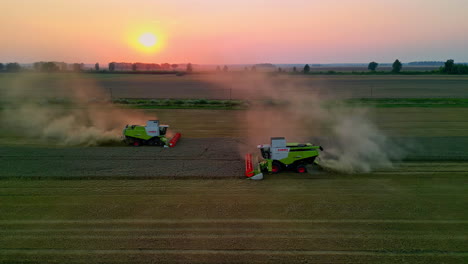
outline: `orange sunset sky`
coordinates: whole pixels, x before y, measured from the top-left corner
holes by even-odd
[[[343,63],[376,61],[381,62],[391,62],[397,58],[405,62],[420,60],[444,60],[452,58],[459,62],[468,61],[468,1],[464,0],[313,0],[239,0],[233,1],[211,0],[86,0],[75,1],[60,0],[0,0],[0,62],[15,62],[26,63],[43,60],[92,63],[96,62],[105,63],[112,61],[193,63],[208,64],[236,64],[265,62],[278,63]],[[156,45],[146,49],[138,40],[141,34],[150,33],[156,37]]]

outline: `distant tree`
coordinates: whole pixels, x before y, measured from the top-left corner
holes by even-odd
[[[278,72],[282,72],[282,68],[280,67],[278,67]]]
[[[43,64],[45,63],[43,62],[34,62],[33,65],[34,70],[37,71],[41,71],[42,65]]]
[[[309,73],[310,71],[310,66],[307,64],[306,64],[303,69],[304,74],[305,73]]]
[[[161,64],[162,69],[165,70],[170,70],[171,66],[172,65],[168,63],[165,63]]]
[[[0,71],[3,71],[4,69],[4,64],[2,63],[0,63]]]
[[[392,71],[393,73],[397,73],[401,72],[402,67],[402,63],[397,59],[392,65]]]
[[[61,63],[58,63],[58,65],[60,69],[60,71],[67,71],[67,65],[68,67],[67,63],[63,62],[59,62]]]
[[[454,68],[454,66],[455,64],[453,59],[450,59],[446,61],[443,68],[444,69],[443,72],[450,73],[452,73]]]
[[[134,63],[132,65],[132,71],[137,71],[137,65],[138,64]]]
[[[41,68],[40,70],[44,72],[55,72],[59,71],[59,68],[57,64],[53,62],[46,62],[41,64]]]
[[[115,70],[115,64],[117,63],[113,62],[110,62],[112,63],[109,63],[108,67],[110,72],[116,71]]]
[[[219,65],[216,67],[216,71],[219,72],[221,71],[221,69]]]
[[[176,68],[178,68],[178,64],[171,64],[171,66],[175,72]]]
[[[378,66],[378,63],[373,61],[374,62],[370,62],[368,66],[368,70],[370,70],[374,72],[374,70],[375,72]]]
[[[223,71],[224,72],[228,72],[228,67],[225,65],[224,64]]]
[[[78,63],[73,63],[72,67],[74,72],[80,72],[83,68],[83,64],[81,63],[82,64]]]
[[[297,67],[295,65],[293,68],[293,72],[297,72]]]
[[[191,63],[188,63],[186,67],[186,72],[190,73],[193,72],[193,67]]]
[[[455,65],[454,60],[451,59],[446,61],[444,65],[444,66],[440,68],[440,71],[444,73],[453,74],[468,74],[468,65],[464,64],[456,64]]]
[[[468,74],[468,65],[464,64],[454,64],[451,74]]]
[[[96,63],[95,66],[95,71],[99,71],[100,70],[99,63]]]
[[[6,71],[9,72],[17,72],[21,70],[21,66],[17,63],[16,62],[14,63],[8,63],[6,66]]]
[[[256,72],[256,66],[255,65],[251,67],[251,71],[254,72]]]

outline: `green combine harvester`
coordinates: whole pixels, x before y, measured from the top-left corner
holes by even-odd
[[[161,125],[158,120],[148,120],[146,126],[136,125],[128,125],[124,128],[123,133],[124,141],[128,144],[135,146],[147,145],[154,146],[174,147],[181,136],[181,133],[176,133],[174,137],[170,140],[166,137],[166,133],[169,126],[167,125]]]
[[[246,177],[257,180],[263,179],[263,173],[278,173],[284,170],[291,170],[300,173],[306,173],[307,171],[306,165],[313,164],[317,164],[316,158],[319,156],[319,151],[323,151],[322,146],[315,146],[309,143],[286,143],[285,137],[272,137],[270,145],[266,144],[257,146],[261,153],[263,160],[259,162],[255,168],[254,168],[251,154],[247,154],[245,158],[246,169],[245,173]]]

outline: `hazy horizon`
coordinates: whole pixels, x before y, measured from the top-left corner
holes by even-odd
[[[329,66],[345,67],[348,66],[350,67],[355,66],[367,66],[370,62],[357,62],[343,63],[339,62],[335,63],[319,63],[315,62],[295,63],[272,63],[268,62],[250,63],[209,63],[183,62],[173,62],[166,61],[162,62],[144,62],[147,63],[154,63],[158,64],[167,63],[174,63],[180,65],[185,65],[189,63],[193,65],[208,66],[214,67],[227,65],[228,66],[249,66],[265,64],[271,64],[274,66],[305,66],[306,64],[312,67]],[[143,63],[136,61],[120,61],[98,62],[86,62],[78,61],[74,62],[58,61],[52,61],[57,63],[62,62],[66,63],[69,65],[76,63],[82,63],[87,66],[94,67],[95,63],[99,63],[101,67],[107,68],[108,64],[112,62],[123,63]],[[434,62],[445,63],[445,61],[437,61],[431,60],[417,61],[405,62],[400,60],[403,65],[407,65],[408,63],[419,62]],[[48,62],[53,60],[41,60],[43,61],[27,62],[22,62],[18,64],[22,65],[26,65],[33,66],[33,63],[38,62]],[[380,67],[391,66],[393,62],[378,62]],[[18,61],[7,61],[9,62],[0,61],[0,63],[4,64]],[[458,63],[467,64],[468,62],[458,61]],[[432,66],[436,64],[431,64],[428,66]],[[414,65],[417,66],[425,66],[423,65]]]
[[[190,0],[174,0],[170,2],[145,0],[129,1],[123,0],[79,1],[41,0],[16,0],[2,3],[3,14],[0,18],[2,42],[0,42],[0,62],[32,63],[37,61],[93,62],[106,63],[113,61],[193,63],[210,65],[223,64],[252,64],[261,63],[284,64],[326,64],[365,63],[376,61],[380,63],[390,63],[397,59],[403,62],[422,61],[445,61],[452,58],[457,62],[468,62],[468,54],[465,50],[468,45],[468,23],[463,23],[468,5],[468,1],[458,0],[437,1],[433,0],[415,0],[410,2],[401,0],[364,1],[343,0],[319,1],[291,0],[287,2],[276,0],[200,1]],[[143,47],[138,41],[141,35],[149,32],[157,38],[154,48]]]

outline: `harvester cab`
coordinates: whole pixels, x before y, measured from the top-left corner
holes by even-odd
[[[246,167],[245,175],[252,179],[263,179],[263,173],[278,173],[284,170],[292,170],[302,174],[307,172],[306,166],[310,164],[317,164],[316,159],[319,155],[319,150],[321,151],[324,149],[320,146],[315,146],[310,143],[287,143],[284,137],[273,137],[271,140],[271,144],[263,144],[257,146],[263,159],[254,167],[251,154],[247,154],[245,159]]]
[[[170,126],[166,125],[160,125],[158,120],[148,120],[145,129],[145,131],[148,135],[153,136],[165,136],[168,128]]]
[[[146,126],[134,125],[128,125],[124,128],[123,133],[124,141],[128,144],[135,146],[145,145],[158,146],[170,147],[174,147],[181,136],[181,133],[176,133],[174,137],[170,140],[166,139],[166,134],[169,127],[168,125],[163,125],[159,123],[159,120],[147,120]]]

